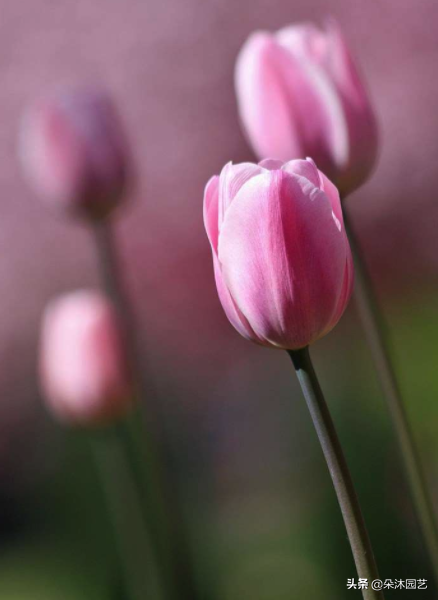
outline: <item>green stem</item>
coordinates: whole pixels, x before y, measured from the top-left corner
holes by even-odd
[[[108,508],[108,512],[115,536],[122,576],[126,591],[126,595],[129,600],[143,600],[150,598],[162,600],[161,585],[157,578],[157,566],[148,541],[148,535],[130,459],[120,428],[116,427],[105,431],[93,432],[89,437],[91,447],[98,475]]]
[[[385,327],[372,284],[358,241],[346,210],[344,210],[344,221],[353,255],[355,267],[355,288],[354,297],[371,352],[374,363],[384,392],[395,430],[417,516],[436,582],[438,585],[438,532],[436,518],[412,431],[408,420],[403,401],[384,335]]]
[[[161,466],[163,462],[158,442],[153,435],[154,427],[147,427],[145,410],[148,385],[144,379],[144,370],[140,360],[141,354],[136,333],[137,328],[130,304],[124,293],[119,264],[110,223],[106,221],[101,221],[94,224],[94,234],[103,286],[116,308],[122,323],[127,344],[128,357],[134,383],[137,408],[127,420],[123,433],[126,448],[133,470],[135,480],[141,499],[141,507],[148,526],[162,585],[166,590],[166,597],[173,600],[194,600],[197,595],[184,524],[178,503],[177,494]],[[157,419],[156,415],[152,415],[153,426]],[[151,409],[147,414],[150,418]]]
[[[359,578],[364,578],[368,580],[369,588],[362,590],[364,600],[383,599],[383,592],[371,590],[371,582],[379,578],[375,560],[356,492],[351,477],[329,410],[312,364],[308,347],[298,350],[288,351],[293,363],[308,407],[326,460],[341,510]]]

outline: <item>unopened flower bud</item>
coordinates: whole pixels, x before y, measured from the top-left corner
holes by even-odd
[[[24,168],[30,181],[39,195],[61,211],[91,218],[105,217],[123,198],[128,180],[130,155],[118,114],[109,97],[101,91],[82,90],[65,91],[42,100],[29,109],[23,120],[20,141],[20,153]]]
[[[42,324],[40,354],[40,370],[41,382],[47,405],[57,418],[68,423],[86,426],[94,426],[107,424],[123,415],[129,408],[131,401],[131,389],[127,363],[120,326],[113,306],[100,293],[84,290],[68,294],[52,302],[46,310]]]

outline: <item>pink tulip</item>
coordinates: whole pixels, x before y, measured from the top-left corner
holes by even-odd
[[[106,216],[121,201],[128,179],[129,153],[117,112],[109,99],[103,92],[94,90],[76,90],[62,92],[39,102],[28,111],[23,120],[20,142],[20,152],[25,170],[36,191],[56,208],[78,215],[97,218]]]
[[[219,297],[228,319],[243,337],[263,345],[292,350],[305,347],[329,332],[336,324],[344,312],[352,291],[353,267],[349,244],[345,232],[339,195],[337,189],[316,167],[312,160],[293,160],[284,164],[275,160],[262,161],[259,165],[247,163],[225,166],[219,176],[215,176],[207,183],[204,199],[204,222],[212,249],[215,277]]]
[[[46,311],[42,325],[40,355],[40,370],[42,386],[49,409],[61,420],[69,423],[88,426],[105,424],[121,416],[129,407],[131,400],[130,387],[126,359],[116,315],[110,303],[97,292],[79,291],[64,296],[50,304]]]
[[[343,196],[351,192],[366,180],[376,160],[378,141],[376,119],[365,89],[340,30],[334,21],[330,21],[324,31],[311,24],[304,24],[287,27],[274,34],[259,32],[252,34],[243,47],[237,60],[235,81],[241,121],[258,158],[274,157],[283,161],[311,156],[322,170],[334,181]]]

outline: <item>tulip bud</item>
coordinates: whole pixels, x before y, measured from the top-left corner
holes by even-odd
[[[241,50],[236,65],[235,83],[241,121],[256,154],[260,159],[271,157],[284,161],[311,156],[322,170],[337,186],[343,196],[360,186],[368,177],[376,161],[378,142],[376,119],[363,83],[359,76],[345,41],[335,22],[331,20],[324,31],[309,23],[287,27],[274,34],[259,32],[252,34]]]
[[[250,340],[265,346],[293,350],[305,347],[329,332],[336,324],[344,312],[352,291],[353,275],[352,257],[344,226],[339,194],[334,185],[318,170],[310,159],[291,161],[283,164],[274,160],[263,161],[258,165],[247,163],[225,166],[219,177],[215,176],[207,184],[204,199],[204,222],[212,249],[215,277],[219,297],[227,317],[240,334]]]
[[[122,201],[128,178],[129,153],[117,112],[110,99],[100,91],[77,90],[58,94],[41,101],[31,108],[23,119],[20,141],[20,152],[26,173],[38,193],[55,207],[62,211],[93,218],[103,218]]]
[[[89,291],[78,291],[66,295],[52,302],[46,310],[42,325],[40,353],[40,373],[42,385],[48,407],[60,420],[73,424],[88,426],[94,426],[108,423],[123,415],[129,407],[131,400],[131,391],[126,360],[121,333],[115,312],[111,304],[100,293]]]

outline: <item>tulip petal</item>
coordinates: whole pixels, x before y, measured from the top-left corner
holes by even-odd
[[[350,192],[359,186],[368,176],[374,165],[377,156],[378,144],[378,128],[375,114],[362,78],[361,78],[339,27],[332,18],[327,25],[327,34],[328,46],[325,69],[337,88],[341,100],[346,121],[349,139],[349,150],[347,164],[344,165],[344,174],[338,178],[337,183],[342,192]]]
[[[347,125],[339,92],[325,70],[328,43],[325,34],[316,27],[309,25],[298,25],[282,29],[275,36],[276,41],[287,53],[288,60],[279,65],[289,99],[290,107],[296,121],[300,123],[301,147],[306,150],[305,154],[310,155],[331,174],[347,163],[350,149]],[[287,158],[298,158],[300,154],[287,156]]]
[[[343,285],[336,309],[332,317],[331,322],[324,334],[329,332],[337,323],[342,315],[347,305],[353,291],[354,277],[354,265],[352,256],[348,241],[346,241],[346,250],[347,254],[346,261]]]
[[[241,189],[227,213],[220,232],[218,254],[224,281],[234,301],[257,335],[266,344],[291,349],[303,347],[319,338],[336,312],[343,289],[346,260],[345,234],[336,226],[330,201],[325,193],[316,187],[303,193],[303,181],[307,187],[310,183],[302,177],[293,176],[283,171],[273,171],[255,177]]]
[[[294,53],[304,56],[311,56],[315,62],[322,62],[326,56],[327,50],[327,42],[325,34],[321,29],[312,23],[302,23],[282,28],[277,32],[275,37],[282,46],[287,48]]]
[[[301,147],[298,142],[300,138],[295,128],[295,123],[288,96],[283,80],[283,75],[278,63],[285,61],[285,52],[268,33],[258,32],[250,36],[243,47],[236,62],[235,79],[235,84],[239,106],[240,117],[256,153],[261,159],[271,156],[276,159],[287,160],[301,155]]]
[[[296,175],[304,177],[312,183],[314,187],[321,187],[321,183],[318,169],[312,159],[307,159],[305,160],[295,160],[289,161],[283,165],[282,169],[286,172],[292,175]]]
[[[246,339],[256,342],[258,341],[258,337],[253,330],[244,316],[236,305],[227,288],[224,282],[219,261],[216,255],[213,252],[213,260],[215,280],[219,299],[226,315],[228,319],[235,329]],[[261,339],[259,343],[263,343]]]
[[[259,162],[259,166],[265,168],[263,169],[272,170],[276,170],[281,169],[284,164],[283,161],[276,159],[267,158]]]
[[[334,184],[321,172],[319,172],[321,183],[320,187],[327,195],[330,201],[334,215],[339,221],[341,227],[343,228],[344,224],[341,201],[340,196],[338,190]]]
[[[250,178],[263,172],[263,168],[253,163],[241,163],[234,165],[230,162],[222,169],[219,179],[219,198],[218,203],[219,229],[229,206],[240,189]]]
[[[219,188],[220,185],[218,176],[213,176],[209,181],[206,186],[204,194],[204,223],[211,246],[212,250],[215,280],[219,298],[227,317],[235,328],[243,337],[257,341],[257,337],[249,324],[237,307],[223,281],[220,266],[217,255],[218,237],[219,232],[218,225],[218,210]]]
[[[204,194],[203,211],[204,224],[213,252],[217,254],[218,238],[219,233],[218,224],[218,200],[219,178],[218,176],[212,176],[208,182],[205,188]]]

